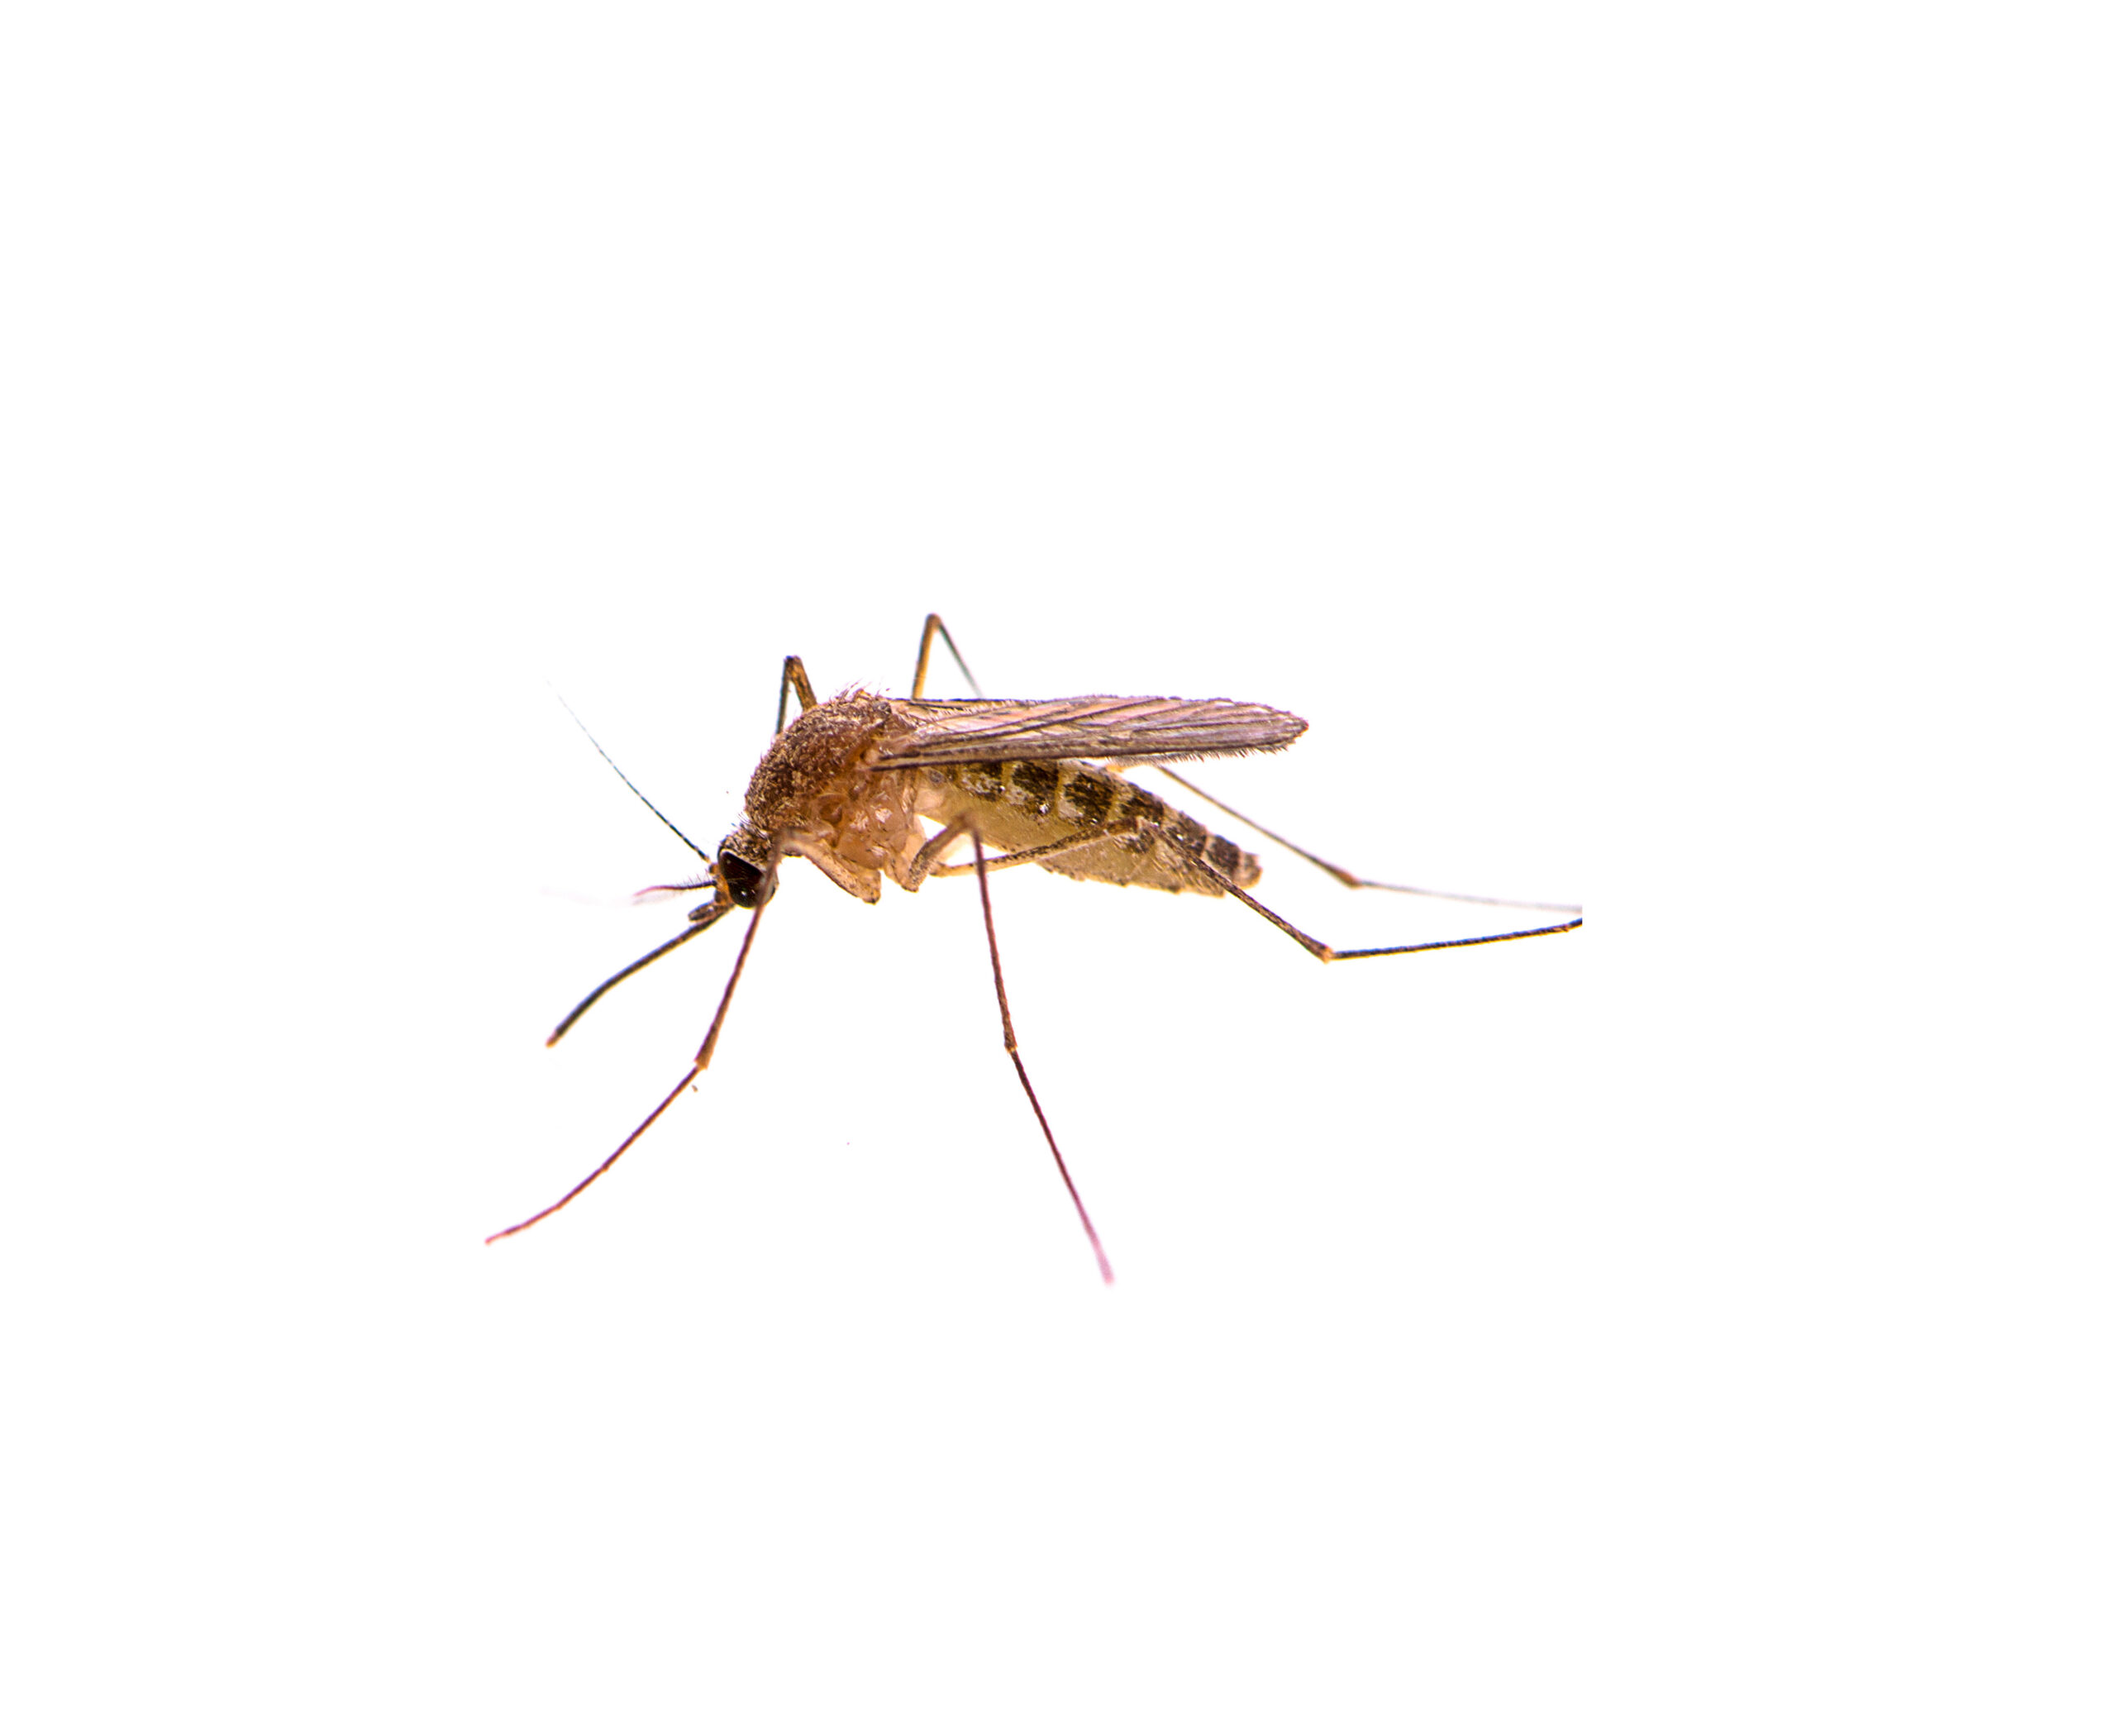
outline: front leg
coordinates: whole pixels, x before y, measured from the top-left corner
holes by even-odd
[[[814,707],[817,702],[801,658],[797,655],[789,655],[784,661],[774,737],[784,730],[789,690],[798,694],[803,712]]]

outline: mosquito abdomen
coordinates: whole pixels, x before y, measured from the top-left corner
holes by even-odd
[[[1047,846],[1070,835],[1081,835],[1080,847],[1044,859],[1037,865],[1067,877],[1220,895],[1220,885],[1198,865],[1199,857],[1236,885],[1248,889],[1261,878],[1258,860],[1148,790],[1102,768],[1072,761],[1007,761],[928,768],[930,793],[921,810],[947,822],[973,818],[988,847],[1009,852]]]

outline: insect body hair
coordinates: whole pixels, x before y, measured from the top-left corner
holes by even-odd
[[[808,858],[845,889],[870,903],[878,899],[882,873],[900,880],[924,840],[915,812],[917,772],[876,763],[885,746],[908,733],[887,699],[855,689],[804,712],[776,737],[753,775],[746,799],[746,817],[722,847],[749,862],[773,850]]]

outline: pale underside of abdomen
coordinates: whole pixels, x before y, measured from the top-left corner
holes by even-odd
[[[1078,835],[1081,844],[1039,860],[1037,866],[1071,878],[1220,895],[1223,889],[1198,861],[1200,855],[1223,875],[1245,889],[1256,884],[1261,872],[1256,859],[1142,788],[1099,767],[1073,761],[1014,761],[927,768],[917,811],[946,825],[963,819],[974,823],[989,856],[1037,848]]]

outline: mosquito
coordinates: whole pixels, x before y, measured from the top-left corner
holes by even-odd
[[[1005,1047],[1107,1284],[1114,1272],[1032,1085],[1018,1047],[1000,961],[989,879],[994,870],[1031,864],[1067,877],[1237,899],[1324,963],[1442,950],[1567,932],[1585,922],[1580,907],[1477,898],[1362,879],[1278,837],[1166,769],[1168,762],[1285,748],[1308,727],[1303,719],[1271,707],[1236,700],[1094,695],[1041,701],[924,699],[927,670],[937,636],[975,692],[979,689],[939,615],[927,615],[909,698],[891,698],[855,688],[819,703],[800,656],[784,659],[774,738],[748,785],[743,817],[711,856],[697,847],[595,746],[636,795],[707,865],[704,878],[654,891],[708,890],[681,932],[607,979],[565,1017],[546,1041],[554,1045],[611,989],[740,909],[753,913],[708,1033],[684,1075],[607,1159],[553,1204],[485,1239],[490,1243],[518,1233],[563,1209],[612,1167],[709,1066],[784,860],[805,859],[855,899],[876,904],[884,876],[913,894],[930,878],[975,874]],[[1359,949],[1335,949],[1297,928],[1251,894],[1262,872],[1256,857],[1119,774],[1131,765],[1151,765],[1211,805],[1332,875],[1342,885],[1551,912],[1569,920],[1468,938]],[[966,841],[970,861],[942,860]],[[802,708],[789,725],[789,700]]]

